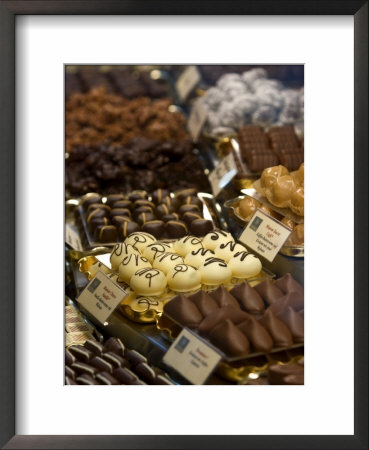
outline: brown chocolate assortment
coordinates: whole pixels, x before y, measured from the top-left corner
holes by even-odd
[[[188,297],[180,294],[164,305],[164,315],[182,325],[193,329],[208,339],[229,357],[241,357],[256,352],[268,353],[277,348],[289,348],[295,343],[304,343],[304,318],[298,311],[303,301],[303,287],[288,273],[274,282],[268,279],[252,288],[246,281],[236,286],[229,293],[223,286],[211,292],[200,291]],[[293,309],[297,304],[298,310]]]
[[[83,197],[80,206],[77,210],[77,222],[84,231],[89,244],[109,244],[123,241],[130,234],[137,231],[148,232],[158,239],[167,238],[180,238],[188,234],[194,234],[198,236],[203,236],[213,229],[213,221],[202,219],[201,201],[198,197],[195,189],[185,190],[186,193],[191,191],[192,196],[183,196],[182,190],[176,192],[174,196],[170,196],[168,190],[157,189],[149,196],[144,192],[134,192],[126,199],[120,194],[108,195],[104,204],[101,197],[97,194],[91,193]],[[196,216],[188,217],[188,207],[196,207]],[[186,221],[183,220],[186,214]],[[171,219],[176,216],[176,220]]]
[[[65,352],[65,384],[70,385],[137,385],[148,384],[155,385],[166,384],[170,385],[173,384],[167,376],[161,371],[150,366],[145,357],[136,351],[126,349],[120,339],[112,337],[106,341],[104,345],[94,340],[87,340],[84,346],[71,346]]]
[[[242,158],[245,160],[249,168],[253,172],[262,172],[265,168],[275,166],[282,164],[290,170],[297,170],[304,160],[304,151],[299,142],[291,126],[277,126],[271,127],[267,134],[262,127],[254,125],[245,125],[238,130],[238,136]]]

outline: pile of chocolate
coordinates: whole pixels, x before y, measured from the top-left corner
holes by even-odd
[[[182,114],[170,111],[171,99],[152,100],[146,97],[140,97],[130,100],[117,94],[108,93],[104,87],[97,87],[84,94],[75,94],[66,102],[65,117],[65,134],[66,152],[70,152],[76,147],[83,145],[91,145],[99,143],[106,143],[118,145],[126,144],[134,137],[141,136],[160,141],[172,141],[179,143],[190,138],[185,129],[186,119]]]
[[[107,340],[104,345],[97,341],[93,340],[86,341],[84,345],[75,345],[68,348],[65,353],[65,385],[143,385],[147,384],[156,385],[169,385],[173,384],[163,372],[150,366],[146,358],[137,351],[126,349],[124,345],[120,339],[112,337]]]
[[[304,320],[303,316],[304,298],[303,288],[289,273],[273,282],[269,278],[252,288],[246,281],[232,288],[229,292],[222,286],[213,291],[207,292],[202,290],[188,297],[181,295],[176,296],[164,306],[164,314],[180,324],[193,329],[208,339],[229,357],[241,357],[255,352],[270,353],[273,349],[290,347],[294,344],[304,343]]]
[[[203,236],[213,229],[213,221],[203,219],[202,206],[202,201],[198,198],[196,189],[189,189],[179,190],[171,196],[169,191],[164,189],[157,189],[149,195],[143,191],[133,192],[126,197],[122,194],[113,194],[108,195],[104,204],[101,195],[93,193],[87,194],[82,200],[81,205],[77,210],[77,223],[82,226],[87,236],[90,245],[122,242],[130,234],[137,231],[141,231],[149,233],[158,239],[169,238],[180,238],[188,234],[189,232],[197,236]]]
[[[165,188],[173,192],[187,187],[194,187],[203,192],[209,192],[210,187],[197,156],[193,153],[191,141],[187,140],[177,143],[173,141],[162,142],[144,138],[134,138],[129,144],[118,147],[103,144],[90,146],[81,146],[73,149],[66,161],[66,186],[71,195],[80,195],[90,192],[97,191],[104,194],[121,193],[127,194],[135,190],[145,190],[150,191],[160,188]]]
[[[290,171],[297,170],[304,160],[304,152],[303,141],[301,144],[296,135],[292,126],[277,126],[271,127],[267,134],[262,127],[254,125],[247,125],[238,129],[238,137],[241,155],[251,171],[257,173],[262,171],[268,167],[276,166],[280,164],[284,166]]]
[[[66,98],[69,98],[73,93],[80,92],[86,92],[93,88],[102,86],[110,93],[118,93],[129,99],[142,96],[154,98],[168,97],[169,91],[167,83],[160,80],[155,80],[151,77],[149,72],[143,71],[133,71],[135,70],[119,67],[115,67],[103,72],[100,70],[100,66],[80,66],[76,73],[66,73],[66,78],[65,82],[66,90]]]

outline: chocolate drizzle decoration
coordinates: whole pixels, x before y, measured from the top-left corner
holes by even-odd
[[[179,273],[183,272],[183,273],[188,271],[189,270],[189,266],[184,264],[179,264],[174,267],[175,273],[174,273],[172,278],[173,278]]]
[[[215,230],[217,231],[213,231],[210,233],[208,234],[211,234],[210,239],[214,240],[218,240],[219,239],[219,235],[227,236],[227,233],[221,230]]]
[[[247,256],[255,256],[251,253],[246,251],[241,251],[243,252],[236,252],[234,255],[234,257],[236,257],[240,256],[240,260],[243,261],[245,260]]]
[[[221,267],[227,267],[227,265],[224,260],[214,257],[210,257],[205,260],[204,266],[207,266],[211,264],[215,264],[218,263],[218,266]]]
[[[154,277],[159,275],[160,273],[160,271],[156,269],[149,268],[145,268],[136,272],[135,275],[141,276],[145,276],[145,278],[149,280],[149,287],[151,287],[151,281]]]

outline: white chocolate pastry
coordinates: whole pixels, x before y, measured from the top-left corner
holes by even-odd
[[[166,274],[176,265],[179,264],[183,264],[184,262],[183,258],[178,254],[169,252],[165,253],[158,254],[153,263],[153,267],[160,270]]]
[[[131,278],[139,269],[148,268],[152,267],[148,259],[136,254],[130,254],[125,257],[119,266],[119,276],[118,280],[121,282],[124,281],[129,284]]]
[[[229,241],[227,242],[218,244],[214,251],[216,257],[223,260],[227,263],[235,254],[235,253],[240,252],[246,251],[246,248],[242,245],[233,241]]]
[[[157,269],[149,268],[144,268],[139,270],[131,277],[130,281],[130,285],[133,290],[139,295],[146,296],[157,296],[163,294],[166,288],[167,282],[165,274],[161,271]]]
[[[222,284],[226,284],[230,281],[232,276],[232,272],[225,261],[221,259],[215,257],[211,257],[206,259],[204,263],[199,267],[199,271],[201,275],[202,283],[209,286],[214,286]]]
[[[124,243],[128,245],[128,244],[131,245],[142,254],[146,247],[151,244],[156,242],[156,238],[152,235],[148,233],[144,232],[133,232],[135,233],[131,233],[125,240]]]
[[[205,235],[203,239],[202,244],[204,248],[214,251],[217,246],[221,243],[225,243],[226,242],[231,241],[235,242],[231,234],[227,232],[220,230],[215,230]]]
[[[238,278],[250,278],[255,276],[259,274],[262,268],[262,265],[259,259],[254,255],[246,251],[238,252],[230,259],[228,264],[232,272],[233,277]]]
[[[203,247],[201,240],[201,239],[198,238],[190,235],[191,236],[186,236],[174,242],[173,248],[175,253],[176,253],[184,257],[191,251]]]
[[[187,254],[184,260],[185,264],[192,266],[198,269],[205,261],[207,258],[211,257],[215,257],[215,253],[211,250],[203,248],[199,248],[191,251]]]
[[[170,244],[156,242],[154,243],[149,245],[145,248],[142,256],[143,256],[148,259],[151,263],[152,264],[155,258],[159,255],[171,251],[172,247]]]
[[[184,264],[177,264],[168,272],[167,277],[167,282],[170,289],[177,292],[188,292],[200,289],[201,285],[201,276],[198,270],[191,266]]]
[[[117,271],[120,263],[121,263],[126,256],[133,253],[134,254],[140,254],[140,252],[131,245],[124,243],[120,243],[115,245],[112,252],[110,256],[110,261],[112,269],[112,270]]]

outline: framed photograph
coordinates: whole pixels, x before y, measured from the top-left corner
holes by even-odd
[[[367,276],[368,272],[368,3],[363,0],[327,1],[194,2],[60,1],[0,1],[0,168],[2,217],[1,222],[1,325],[0,442],[3,448],[368,448]]]

